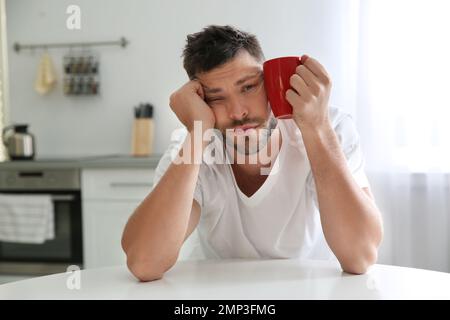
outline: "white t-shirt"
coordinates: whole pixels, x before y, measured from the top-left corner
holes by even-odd
[[[310,165],[300,131],[293,120],[281,120],[277,125],[282,135],[281,147],[273,168],[279,168],[268,176],[264,183],[252,196],[248,197],[237,186],[230,164],[201,164],[194,197],[201,207],[201,215],[197,230],[198,238],[200,243],[193,255],[197,257],[202,256],[206,258],[287,258],[336,259],[325,240],[321,225],[316,190]],[[364,170],[364,160],[360,145],[358,133],[350,115],[346,114],[335,107],[330,107],[329,112],[331,121],[345,155],[349,168],[360,187],[369,186]],[[173,156],[177,153],[184,141],[187,131],[183,129],[174,132],[171,144],[161,159],[156,170],[154,183],[156,184],[169,166]]]

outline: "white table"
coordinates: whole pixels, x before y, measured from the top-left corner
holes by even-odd
[[[207,260],[205,261],[180,261],[160,280],[143,283],[137,281],[124,266],[84,270],[77,273],[64,273],[41,277],[0,285],[0,300],[7,299],[193,299],[225,300],[232,299],[360,299],[450,299],[450,274],[424,270],[382,265],[373,265],[365,275],[344,274],[337,263],[324,261],[276,260]],[[80,289],[73,288],[75,276],[80,276]],[[67,287],[68,278],[71,282],[73,290]]]

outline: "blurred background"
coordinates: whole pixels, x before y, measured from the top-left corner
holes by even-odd
[[[84,266],[97,266],[114,263],[122,259],[119,252],[109,257],[100,252],[103,244],[112,247],[107,239],[117,240],[123,224],[138,199],[136,191],[127,189],[131,196],[123,196],[125,205],[116,226],[110,217],[99,220],[91,219],[102,209],[95,209],[101,200],[116,201],[121,197],[113,197],[115,191],[104,196],[91,196],[86,190],[97,189],[90,182],[116,175],[127,176],[128,170],[135,179],[146,165],[126,157],[131,155],[136,105],[152,104],[152,150],[146,153],[150,169],[169,144],[172,132],[181,125],[168,106],[169,95],[188,80],[182,65],[181,54],[187,34],[194,33],[211,24],[230,24],[257,35],[268,60],[278,56],[307,54],[316,58],[326,67],[333,79],[331,102],[352,115],[357,125],[366,159],[366,169],[375,197],[384,217],[385,235],[380,251],[379,263],[450,272],[450,178],[450,147],[449,104],[450,44],[448,33],[450,26],[450,2],[445,0],[277,0],[220,1],[216,0],[134,0],[130,1],[110,0],[1,0],[1,44],[0,128],[16,123],[27,124],[35,139],[36,160],[49,159],[58,167],[60,159],[77,159],[82,178],[81,189],[83,214],[84,246],[99,247],[92,252],[83,252]],[[70,69],[73,62],[80,64],[80,59],[88,60],[91,72]],[[7,148],[2,144],[0,156],[4,163],[0,170],[10,170]],[[101,220],[117,233],[102,236],[98,226]],[[79,159],[103,157],[102,161],[87,165]],[[121,159],[116,166],[104,159],[109,154]],[[64,48],[45,45],[65,42]],[[25,48],[30,44],[42,44],[34,48]],[[111,42],[103,45],[91,44],[105,41]]]

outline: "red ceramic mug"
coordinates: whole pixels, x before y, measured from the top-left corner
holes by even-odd
[[[286,99],[285,96],[287,90],[291,88],[290,83],[290,78],[295,72],[296,68],[306,60],[306,56],[301,57],[299,56],[288,56],[286,57],[281,57],[265,61],[263,65],[265,90],[272,110],[275,117],[279,119],[287,119],[292,118],[292,107]]]

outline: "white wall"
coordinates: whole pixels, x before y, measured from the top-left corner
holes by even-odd
[[[128,153],[130,149],[132,114],[132,106],[142,101],[149,101],[155,105],[156,138],[154,151],[163,152],[169,141],[172,130],[181,125],[168,107],[168,96],[187,80],[180,56],[187,34],[196,32],[208,24],[231,24],[256,34],[259,38],[265,52],[266,58],[307,53],[317,58],[326,66],[335,81],[331,102],[340,105],[349,112],[354,113],[354,75],[356,31],[351,27],[355,23],[356,1],[306,0],[265,1],[259,0],[238,1],[196,0],[154,0],[150,1],[140,0],[125,1],[119,0],[7,0],[7,20],[9,48],[11,121],[31,124],[30,129],[37,137],[37,152],[39,157],[117,153]],[[130,40],[130,45],[125,50],[118,47],[93,48],[101,55],[101,97],[67,97],[63,95],[61,86],[62,70],[62,56],[68,51],[64,49],[50,49],[59,77],[58,87],[50,95],[42,97],[32,90],[41,51],[15,53],[12,48],[14,42],[26,43],[111,40],[124,36]],[[66,25],[66,8],[70,3],[81,6],[81,30],[67,30]]]

